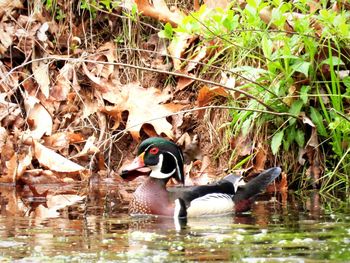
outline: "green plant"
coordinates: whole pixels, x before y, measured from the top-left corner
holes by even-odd
[[[277,112],[287,112],[300,118],[273,116],[252,111],[265,109],[264,105],[255,100],[248,99],[242,95],[230,100],[229,105],[248,108],[248,111],[231,110],[232,121],[229,130],[231,137],[248,136],[253,139],[253,145],[266,144],[266,137],[273,153],[284,167],[285,171],[292,174],[290,181],[299,181],[299,187],[307,187],[311,175],[312,186],[321,183],[322,190],[326,191],[340,187],[349,191],[350,157],[349,133],[350,125],[349,110],[350,77],[339,79],[339,72],[343,69],[349,70],[350,60],[349,56],[350,36],[350,12],[346,10],[334,11],[328,8],[323,0],[317,13],[310,13],[307,1],[297,1],[296,5],[279,0],[269,1],[249,0],[243,10],[232,3],[233,8],[223,9],[208,9],[202,6],[200,10],[189,15],[175,29],[167,23],[159,35],[169,39],[173,42],[179,42],[185,36],[198,36],[200,45],[213,40],[218,51],[208,61],[208,66],[203,66],[200,73],[204,74],[214,63],[239,83],[238,89],[249,92]],[[230,157],[235,167],[251,164],[255,153],[247,157]],[[268,22],[261,19],[262,14],[269,10]],[[285,30],[287,25],[292,29]],[[320,161],[317,156],[321,156]]]

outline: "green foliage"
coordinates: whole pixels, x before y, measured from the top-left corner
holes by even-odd
[[[238,88],[249,92],[277,112],[299,116],[299,119],[288,116],[274,116],[248,111],[231,110],[232,120],[230,130],[233,136],[240,134],[257,138],[270,138],[269,143],[273,154],[277,156],[287,172],[292,166],[298,165],[299,152],[307,146],[314,147],[315,155],[323,155],[322,161],[326,166],[324,175],[321,179],[325,189],[336,182],[342,182],[338,185],[349,189],[350,159],[349,155],[350,143],[349,119],[350,97],[350,76],[340,79],[339,71],[345,68],[349,71],[350,59],[347,55],[350,51],[350,12],[346,10],[334,11],[321,1],[321,9],[313,13],[309,11],[308,1],[302,0],[293,3],[280,0],[265,1],[249,0],[243,10],[233,1],[230,9],[209,9],[204,6],[184,18],[181,24],[174,28],[168,23],[160,33],[160,36],[177,42],[184,34],[199,36],[201,43],[216,39],[220,40],[220,65],[232,77],[242,84]],[[264,106],[256,101],[240,98],[228,102],[231,106],[244,107],[254,110],[266,110]],[[268,7],[271,12],[268,24],[263,21],[259,15]],[[293,29],[293,33],[284,31],[288,20]],[[293,159],[285,158],[291,150],[295,153]],[[308,145],[311,138],[313,143],[318,141],[319,145]],[[299,177],[300,181],[307,181],[306,177]],[[308,166],[314,160],[306,159]],[[291,18],[296,13],[302,17]],[[208,63],[215,63],[219,56]],[[337,166],[337,171],[331,171]],[[210,67],[203,67],[204,71]],[[316,128],[316,133],[312,132]]]

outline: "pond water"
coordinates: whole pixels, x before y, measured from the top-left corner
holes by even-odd
[[[251,211],[242,214],[196,219],[189,219],[185,222],[180,222],[180,229],[172,218],[148,217],[131,218],[127,214],[127,202],[122,200],[123,194],[117,191],[118,185],[109,184],[85,188],[81,186],[47,186],[49,190],[46,194],[43,187],[34,189],[0,186],[0,262],[187,262],[285,262],[350,262],[350,208],[348,195],[340,198],[322,196],[314,192],[306,192],[300,195],[294,193],[270,194],[259,196]],[[78,197],[87,195],[86,200]]]

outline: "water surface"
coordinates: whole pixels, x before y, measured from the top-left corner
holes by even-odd
[[[306,192],[301,195],[290,193],[261,195],[250,211],[242,214],[196,219],[189,219],[185,222],[180,222],[181,227],[170,218],[152,217],[131,218],[127,214],[127,202],[122,198],[129,193],[119,193],[117,185],[98,185],[88,188],[80,186],[46,186],[50,190],[48,195],[38,196],[38,193],[43,193],[45,187],[37,187],[33,196],[33,189],[0,186],[0,203],[1,207],[0,224],[0,261],[5,262],[162,262],[196,262],[200,261],[233,262],[350,262],[350,209],[348,197],[344,196],[339,198],[322,196],[314,192]]]

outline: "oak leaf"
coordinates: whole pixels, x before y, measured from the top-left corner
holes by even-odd
[[[116,122],[120,121],[120,113],[127,110],[129,113],[126,125],[126,129],[131,133],[132,137],[137,141],[140,137],[139,133],[143,124],[148,124],[152,125],[156,133],[159,135],[163,133],[170,138],[173,138],[172,126],[164,116],[170,115],[183,107],[182,105],[174,104],[173,103],[163,104],[171,98],[171,96],[163,91],[153,87],[146,89],[141,86],[137,83],[131,83],[121,87],[113,92],[109,92],[102,94],[103,98],[116,105],[101,110],[107,113],[109,113],[116,118]]]

